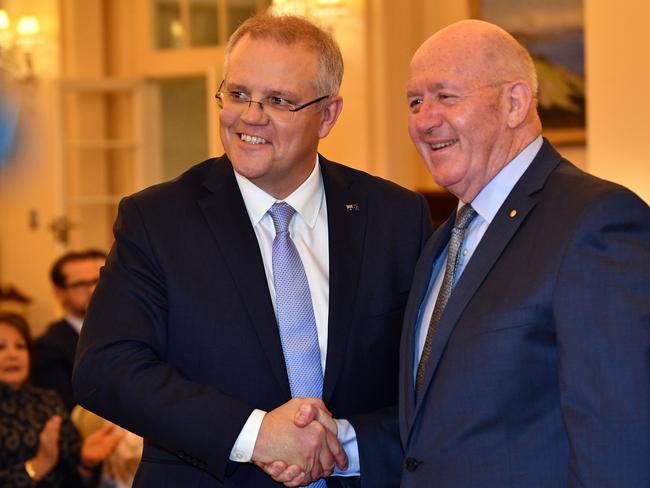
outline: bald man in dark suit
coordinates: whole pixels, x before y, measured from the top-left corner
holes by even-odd
[[[533,62],[525,49],[503,29],[483,21],[467,20],[452,25],[431,36],[414,54],[407,92],[410,134],[435,181],[460,198],[457,210],[430,239],[419,261],[405,315],[400,368],[400,428],[405,457],[402,487],[470,488],[647,487],[650,483],[650,208],[637,196],[625,188],[583,172],[561,156],[541,134],[541,123],[536,109],[537,83]]]

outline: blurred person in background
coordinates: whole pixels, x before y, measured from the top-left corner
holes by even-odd
[[[64,317],[50,325],[44,334],[34,341],[32,356],[32,373],[31,380],[34,385],[55,390],[63,400],[69,412],[75,405],[72,392],[71,380],[77,343],[90,298],[99,279],[100,268],[104,265],[106,254],[100,250],[88,249],[89,250],[67,252],[55,261],[51,269],[50,276],[56,298],[64,313]]]
[[[0,486],[16,487],[37,485],[41,487],[56,488],[72,488],[92,486],[96,483],[97,466],[110,455],[121,438],[121,434],[113,432],[113,427],[109,426],[99,430],[82,442],[77,431],[71,422],[64,404],[56,392],[39,388],[28,383],[31,339],[28,324],[20,315],[9,313],[0,313]]]
[[[143,441],[141,437],[116,425],[115,430],[120,432],[123,436],[113,452],[102,464],[98,488],[131,488],[134,478],[142,453]],[[70,418],[84,440],[95,432],[108,425],[115,425],[84,408],[80,405],[75,405]]]

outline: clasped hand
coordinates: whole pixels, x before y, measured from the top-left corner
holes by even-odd
[[[277,482],[281,482],[290,487],[300,486],[330,475],[336,466],[343,470],[347,469],[348,461],[344,450],[338,440],[337,435],[338,428],[331,414],[319,398],[295,398],[266,414],[262,423],[255,446],[252,460]]]

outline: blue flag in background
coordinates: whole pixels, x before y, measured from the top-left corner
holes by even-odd
[[[6,93],[0,93],[0,168],[3,166],[14,145],[18,113],[17,105],[12,100],[7,98]]]

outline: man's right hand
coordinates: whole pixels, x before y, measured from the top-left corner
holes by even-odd
[[[265,415],[258,435],[253,454],[253,462],[264,468],[277,461],[286,466],[298,466],[302,472],[291,485],[305,484],[322,477],[330,476],[337,464],[341,470],[347,468],[347,457],[336,436],[336,423],[331,419],[331,415],[321,400],[316,398],[295,398]],[[306,420],[310,415],[317,417],[303,426],[296,425],[296,419],[301,416]]]

